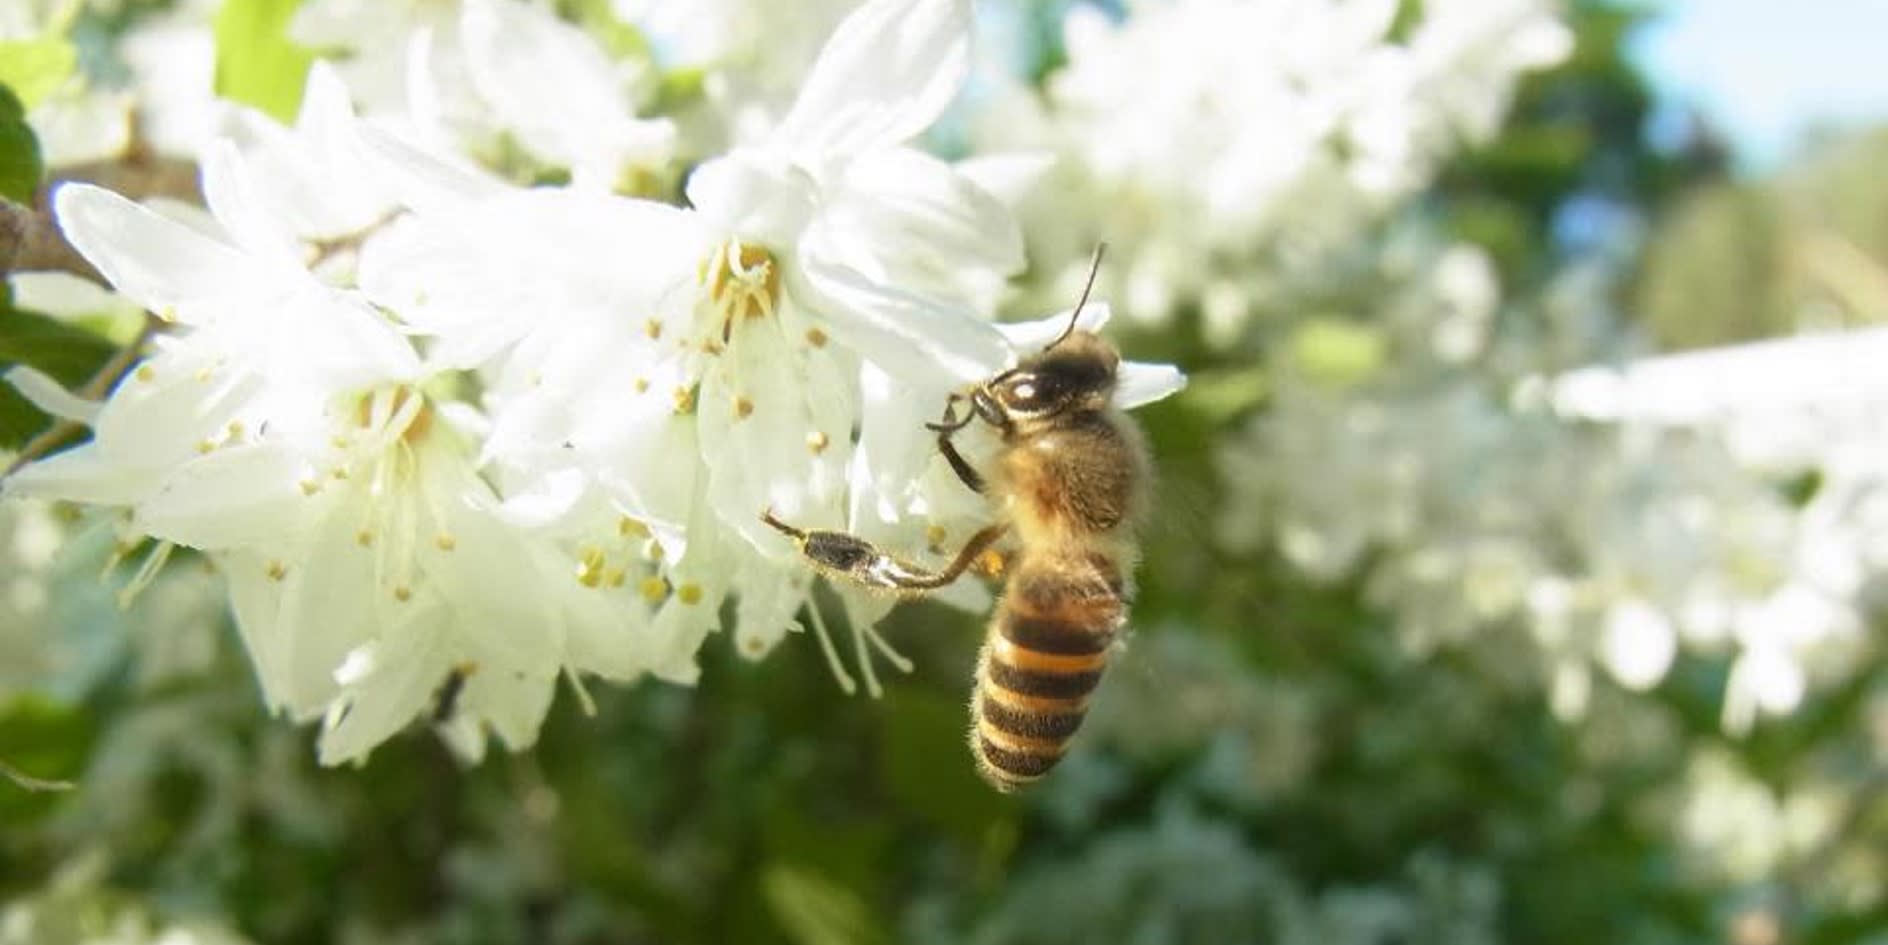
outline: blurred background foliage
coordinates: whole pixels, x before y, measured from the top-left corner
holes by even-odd
[[[1208,345],[1193,314],[1121,335],[1133,357],[1178,361],[1196,380],[1183,395],[1141,411],[1160,469],[1158,522],[1147,532],[1133,631],[1073,757],[1035,791],[1001,798],[976,781],[964,743],[968,681],[984,617],[922,602],[901,608],[886,633],[918,666],[877,700],[843,696],[808,639],[752,665],[711,641],[699,687],[596,688],[594,716],[560,698],[535,750],[464,767],[426,730],[382,748],[361,768],[318,769],[307,731],[267,717],[207,569],[182,559],[129,611],[111,602],[108,532],[54,509],[6,507],[0,638],[0,759],[23,773],[77,782],[76,791],[29,791],[0,781],[0,943],[141,940],[164,929],[198,942],[914,943],[1675,943],[1888,942],[1885,659],[1872,625],[1852,660],[1796,710],[1736,738],[1719,725],[1729,660],[1685,652],[1660,683],[1640,693],[1599,678],[1581,716],[1564,718],[1520,634],[1484,633],[1465,644],[1411,648],[1368,594],[1370,562],[1338,581],[1313,581],[1268,547],[1234,551],[1213,540],[1225,488],[1214,447],[1268,407],[1281,364],[1337,372],[1383,356],[1372,336],[1344,332],[1371,290],[1340,275],[1291,298],[1333,312],[1325,327]],[[1652,93],[1623,49],[1647,10],[1583,1],[1569,11],[1576,52],[1560,66],[1526,77],[1501,134],[1455,159],[1380,239],[1411,225],[1486,249],[1509,296],[1543,292],[1571,260],[1605,258],[1614,301],[1656,350],[1682,349],[1866,321],[1888,312],[1888,135],[1836,140],[1770,177],[1732,180],[1721,147],[1700,121],[1677,149],[1647,142]],[[1505,308],[1495,334],[1528,336],[1537,310]]]

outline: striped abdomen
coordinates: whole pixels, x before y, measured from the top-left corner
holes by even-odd
[[[1125,615],[1120,570],[1112,560],[1099,554],[1080,557],[1021,561],[992,623],[979,662],[972,711],[971,745],[982,775],[998,790],[1007,792],[1042,776],[1059,761],[1086,714],[1089,698],[1099,683]]]

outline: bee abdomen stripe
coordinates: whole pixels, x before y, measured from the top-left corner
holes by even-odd
[[[1105,652],[1082,654],[1060,654],[1021,646],[1000,635],[990,641],[989,648],[992,658],[1016,669],[1061,674],[1075,673],[1101,669],[1107,664],[1110,655]]]
[[[982,724],[1003,733],[1029,738],[1065,740],[1072,736],[1082,724],[1084,713],[1080,710],[1067,713],[1036,712],[1020,711],[991,698],[978,699]]]
[[[992,655],[986,664],[989,683],[1021,695],[1068,699],[1085,696],[1096,688],[1102,675],[1101,669],[1078,672],[1047,672],[1010,666]]]
[[[1060,759],[1060,754],[1042,754],[1010,750],[997,745],[988,738],[980,735],[978,739],[978,751],[982,760],[1004,778],[1017,781],[1037,778],[1053,768]]]
[[[998,618],[999,629],[1003,637],[1019,647],[1044,653],[1062,655],[1089,655],[1106,651],[1114,641],[1113,620],[1105,622],[1099,631],[1087,621],[1075,622],[1053,616],[1036,616],[1013,612],[1006,612]]]

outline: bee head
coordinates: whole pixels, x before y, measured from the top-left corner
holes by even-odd
[[[1078,410],[1098,410],[1106,407],[1115,387],[1119,356],[1114,346],[1099,336],[1085,331],[1073,331],[1055,344],[1030,357],[1014,368],[999,375],[985,386],[985,390],[1009,417],[1016,419],[1042,418]]]

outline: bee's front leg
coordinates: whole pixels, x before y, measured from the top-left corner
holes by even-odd
[[[938,571],[926,570],[883,550],[863,538],[841,531],[796,528],[780,520],[769,510],[762,513],[762,521],[789,537],[808,560],[823,573],[871,588],[907,593],[941,588],[957,579],[1008,529],[1001,524],[985,527],[972,536],[949,565]]]
[[[968,395],[954,391],[947,398],[942,417],[939,422],[925,425],[936,433],[938,449],[959,479],[972,491],[980,494],[985,491],[985,480],[967,461],[955,447],[952,436],[978,416],[975,410],[967,411],[960,419],[956,414],[957,404],[972,398]]]

